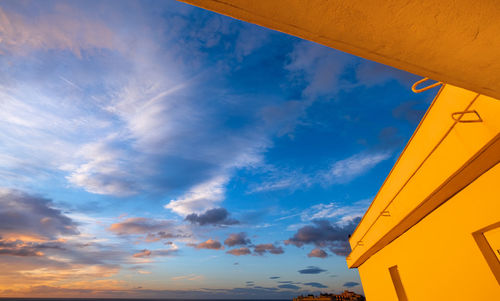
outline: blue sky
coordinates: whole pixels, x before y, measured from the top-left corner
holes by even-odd
[[[288,298],[307,292],[354,290],[362,293],[358,272],[346,268],[347,239],[371,201],[436,93],[411,94],[410,86],[419,77],[316,44],[173,1],[1,1],[0,12],[0,232],[0,296],[58,296],[228,298]]]

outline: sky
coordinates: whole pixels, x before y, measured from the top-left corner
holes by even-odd
[[[410,89],[417,76],[310,42],[174,1],[4,1],[0,5],[0,296],[40,297],[219,298],[285,299],[307,293],[352,291],[363,293],[357,269],[348,270],[344,257],[350,252],[347,240],[377,192],[434,97],[435,90],[414,95]]]

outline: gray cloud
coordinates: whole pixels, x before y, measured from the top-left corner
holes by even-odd
[[[289,289],[296,290],[300,289],[300,287],[296,285],[292,284],[281,284],[283,285],[278,285],[278,288]]]
[[[269,279],[278,279],[281,277],[279,276],[273,276],[269,277]]]
[[[51,200],[38,196],[32,195],[16,190],[0,188],[0,233],[3,237],[23,235],[28,236],[38,237],[46,239],[54,239],[61,235],[74,235],[79,234],[76,223],[68,217],[62,214],[60,210],[53,208]]]
[[[307,256],[311,258],[312,257],[322,258],[326,258],[328,255],[324,250],[317,248],[316,248],[312,250],[311,251]]]
[[[351,221],[350,221],[345,225],[341,226],[334,224],[333,225],[327,220],[319,220],[313,221],[313,225],[305,226],[301,228],[289,239],[285,241],[285,244],[289,244],[301,247],[306,244],[313,244],[319,247],[329,247],[330,251],[340,256],[346,256],[349,254],[350,250],[348,242],[348,237],[354,230],[361,218],[358,217]]]
[[[251,243],[250,239],[248,239],[246,233],[242,232],[238,233],[234,233],[230,234],[228,238],[224,241],[224,244],[230,247],[238,245],[247,245]]]
[[[347,287],[352,287],[360,285],[359,283],[355,282],[347,282],[342,286]]]
[[[199,224],[200,226],[207,225],[232,225],[240,223],[236,219],[229,218],[229,214],[225,208],[213,208],[215,209],[210,209],[203,213],[199,215],[195,213],[186,216],[185,220],[186,220],[194,224]]]
[[[0,237],[0,255],[8,255],[25,257],[26,256],[44,256],[44,250],[55,249],[64,250],[63,244],[57,241],[51,242],[27,242],[19,240],[2,240],[2,237]]]
[[[317,288],[328,288],[328,286],[326,286],[323,284],[316,282],[308,282],[303,284],[306,285]]]
[[[284,252],[283,248],[280,246],[276,246],[273,244],[259,244],[254,247],[254,252],[258,254],[258,255],[262,255],[268,252],[275,255],[279,254],[283,254]]]
[[[302,274],[317,274],[328,271],[315,266],[310,266],[305,269],[299,270],[298,272]]]

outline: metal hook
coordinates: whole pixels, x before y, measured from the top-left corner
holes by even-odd
[[[479,114],[476,110],[469,110],[467,111],[455,112],[451,114],[452,119],[458,122],[465,123],[481,122],[483,121]],[[462,117],[467,114],[475,114],[476,119],[470,119],[462,120]]]
[[[444,83],[441,82],[437,82],[435,83],[420,89],[417,88],[418,85],[425,82],[426,81],[430,79],[426,77],[414,83],[411,88],[414,93],[420,93],[428,90],[438,86]]]

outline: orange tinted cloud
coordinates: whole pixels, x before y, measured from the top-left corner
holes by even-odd
[[[154,232],[164,230],[174,226],[172,222],[167,220],[157,220],[139,217],[129,218],[122,222],[112,224],[109,228],[109,230],[119,235],[138,234],[145,234],[150,232]]]
[[[242,248],[233,249],[226,252],[226,253],[231,254],[237,256],[246,255],[251,254],[251,253],[250,249],[246,247],[242,247]]]
[[[0,53],[6,53],[25,54],[33,50],[68,50],[73,52],[76,56],[81,57],[82,50],[97,49],[112,49],[116,47],[113,42],[115,38],[113,31],[102,22],[90,19],[79,12],[66,6],[61,6],[49,13],[29,18],[11,11],[6,11],[0,7],[0,35],[2,38],[2,43],[0,43]]]
[[[139,258],[148,257],[151,255],[151,251],[146,249],[145,249],[140,252],[133,254],[133,257]]]
[[[210,239],[207,240],[207,241],[199,243],[200,244],[189,244],[189,245],[198,249],[207,249],[220,250],[224,249],[224,248],[220,242],[216,240]]]

